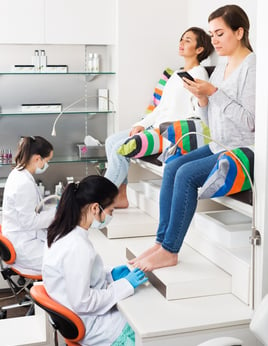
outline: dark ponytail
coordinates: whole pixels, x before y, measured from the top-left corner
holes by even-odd
[[[26,168],[30,161],[32,156],[36,154],[42,156],[40,157],[44,158],[48,157],[53,149],[53,145],[44,138],[40,136],[31,136],[29,137],[24,137],[20,140],[17,152],[15,158],[15,162],[18,167],[19,170],[22,170]]]
[[[54,220],[48,228],[48,234],[47,238],[48,246],[49,248],[53,242],[63,237],[73,230],[79,223],[82,217],[83,207],[92,203],[97,203],[104,209],[113,203],[114,200],[118,193],[118,189],[111,181],[104,177],[96,175],[92,175],[85,178],[79,183],[72,183],[68,184],[64,191],[60,200]]]

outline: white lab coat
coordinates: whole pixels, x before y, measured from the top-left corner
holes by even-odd
[[[40,203],[41,197],[34,178],[30,172],[26,169],[20,171],[15,167],[9,175],[5,185],[3,201],[2,224],[2,232],[13,244],[16,251],[16,258],[15,267],[26,273],[41,273],[44,244],[46,238],[46,229],[53,220],[55,212],[55,208],[37,213],[35,211],[36,206]]]
[[[112,344],[120,334],[127,322],[115,306],[117,302],[133,294],[135,290],[130,283],[125,279],[113,281],[110,271],[104,269],[103,263],[101,258],[96,252],[91,242],[88,238],[88,231],[78,226],[65,236],[54,242],[50,248],[45,247],[42,272],[44,284],[49,295],[55,300],[77,313],[83,321],[86,329],[86,335],[80,345],[96,345],[107,346]]]

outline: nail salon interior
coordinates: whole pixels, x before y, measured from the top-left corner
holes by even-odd
[[[106,345],[169,346],[255,346],[268,345],[268,233],[268,212],[268,99],[265,79],[268,52],[267,37],[267,0],[207,1],[145,0],[1,0],[0,5],[0,221],[2,227],[0,241],[0,346]],[[41,197],[41,208],[48,210],[54,207],[56,216],[61,209],[61,200],[66,189],[73,185],[74,194],[78,193],[84,178],[91,175],[104,176],[108,168],[106,139],[113,134],[130,128],[158,106],[173,73],[184,65],[186,53],[179,52],[181,36],[187,28],[200,27],[211,36],[211,42],[217,38],[221,41],[220,31],[209,28],[209,15],[217,9],[230,4],[243,8],[250,21],[249,39],[256,58],[255,137],[254,148],[237,151],[241,174],[248,171],[242,162],[249,151],[253,155],[250,172],[244,175],[248,187],[233,193],[216,194],[211,197],[199,198],[175,264],[144,270],[141,285],[133,284],[133,279],[117,279],[111,274],[117,286],[111,283],[109,309],[118,313],[135,335],[135,341],[119,341],[116,322],[113,331],[108,333],[98,319],[92,325],[93,331],[100,324],[100,334],[107,333],[112,341],[105,340],[88,330],[77,316],[48,295],[39,299],[40,287],[44,288],[42,275],[25,274],[16,269],[16,251],[6,236],[3,220],[5,195],[9,176],[19,161],[17,150],[26,137],[33,144],[40,135],[53,145],[53,156],[47,159],[39,155],[35,164],[44,169],[44,160],[50,167],[41,174],[33,174],[34,182]],[[126,268],[128,277],[138,263],[133,260],[154,244],[161,214],[161,200],[165,169],[169,162],[157,160],[159,154],[184,141],[182,133],[170,145],[170,123],[159,136],[162,145],[150,133],[135,142],[124,142],[125,151],[135,145],[135,154],[127,156],[128,174],[124,192],[127,196],[127,205],[114,208],[112,221],[105,227],[89,228],[87,234],[91,245],[102,260],[105,268]],[[225,58],[220,56],[221,47],[214,43],[215,51],[200,63],[209,73]],[[220,88],[215,89],[207,98],[209,102],[216,98]],[[131,294],[117,292],[121,283]],[[80,251],[73,255],[74,267],[79,260]],[[102,308],[99,314],[103,319],[108,310]],[[73,297],[80,281],[72,285]],[[95,304],[101,304],[101,288]],[[233,93],[231,97],[240,101],[240,97]],[[107,211],[100,204],[100,212]],[[198,120],[194,117],[190,117],[192,123]],[[30,203],[26,196],[23,204]]]

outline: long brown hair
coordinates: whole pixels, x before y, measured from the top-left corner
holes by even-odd
[[[48,157],[53,149],[53,147],[51,143],[46,140],[46,139],[40,136],[31,136],[29,137],[22,137],[19,143],[18,150],[15,157],[15,163],[19,170],[24,170],[29,163],[31,158],[34,154],[40,155],[43,159],[44,158]]]
[[[242,40],[241,40],[245,47],[247,47],[250,51],[254,52],[249,41],[249,33],[250,23],[247,15],[244,10],[240,7],[236,5],[227,5],[222,7],[221,7],[216,10],[209,15],[208,22],[209,22],[216,18],[222,18],[227,25],[234,31],[238,30],[239,28],[243,28],[244,32],[244,34]]]

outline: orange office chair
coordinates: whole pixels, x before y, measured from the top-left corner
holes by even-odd
[[[82,340],[85,334],[85,327],[83,322],[78,315],[69,309],[53,300],[47,293],[45,287],[41,284],[31,286],[30,293],[33,302],[46,311],[50,317],[50,322],[54,329],[54,340],[55,346],[58,346],[58,339],[57,330],[64,338],[67,346],[72,346],[79,345],[79,341]]]
[[[16,297],[17,304],[10,305],[1,307],[0,315],[0,319],[7,318],[7,310],[24,306],[28,306],[30,307],[26,315],[32,315],[34,310],[34,305],[30,298],[29,291],[28,287],[31,286],[34,281],[38,281],[42,280],[42,276],[39,274],[27,274],[23,272],[14,266],[14,264],[16,257],[16,253],[14,248],[12,244],[2,233],[0,227],[0,263],[1,273],[3,277],[7,282],[12,292],[12,297]],[[26,292],[23,299],[19,299],[19,295],[22,291]],[[18,277],[17,283],[13,278],[13,276]]]

